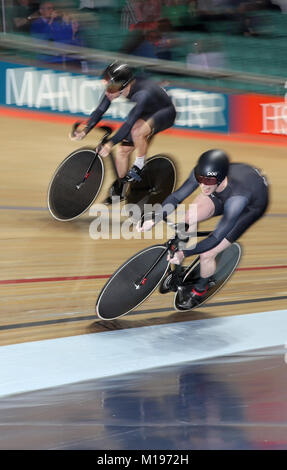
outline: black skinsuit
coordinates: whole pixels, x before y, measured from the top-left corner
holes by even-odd
[[[127,99],[136,103],[132,110],[129,113],[126,120],[114,136],[109,140],[115,145],[125,139],[128,143],[132,144],[131,130],[136,121],[140,119],[146,120],[152,118],[154,123],[153,128],[153,135],[172,126],[176,117],[176,111],[171,99],[164,89],[150,80],[141,78],[136,78],[133,82]],[[92,113],[87,123],[89,130],[93,128],[100,120],[112,102],[104,95],[96,110]]]
[[[215,247],[225,238],[232,243],[240,237],[247,229],[251,225],[263,215],[267,208],[269,192],[266,180],[257,169],[245,164],[235,163],[230,165],[228,176],[228,185],[222,192],[215,192],[209,196],[214,204],[215,208],[214,216],[223,215],[217,226],[210,236],[196,244],[195,249],[183,250],[185,256],[189,256],[205,252]],[[188,178],[178,190],[170,195],[163,203],[163,216],[165,218],[185,199],[198,188],[199,184],[196,179],[193,170]]]

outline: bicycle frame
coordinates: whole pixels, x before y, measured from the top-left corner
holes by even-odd
[[[97,150],[96,151],[95,155],[86,171],[84,176],[82,180],[75,186],[78,190],[83,186],[90,175],[90,173],[95,162],[99,154],[99,150],[104,143],[105,143],[109,136],[112,132],[112,128],[105,126],[100,126],[99,128],[106,131],[102,139],[99,143],[95,150]],[[82,122],[77,122],[73,125],[72,130],[72,136],[81,123]],[[115,164],[112,156],[113,167],[116,170]]]
[[[153,264],[142,277],[138,280],[134,282],[134,285],[136,289],[138,289],[147,282],[148,276],[153,270],[158,263],[162,258],[164,255],[169,253],[171,257],[178,251],[178,246],[180,241],[182,241],[178,234],[173,238],[171,239],[165,244],[166,246],[166,250],[161,253],[160,255]],[[201,237],[202,236],[206,236],[210,235],[211,231],[199,231],[198,233],[197,231],[197,236]]]

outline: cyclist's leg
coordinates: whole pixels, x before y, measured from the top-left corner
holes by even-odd
[[[131,130],[129,137],[128,137],[134,144],[136,156],[133,166],[129,171],[127,175],[127,181],[131,181],[135,180],[140,181],[141,177],[141,171],[144,165],[149,145],[153,136],[157,133],[172,126],[175,120],[176,113],[173,106],[164,108],[153,115],[147,115],[143,116],[136,121]]]
[[[203,194],[199,194],[195,199],[192,204],[196,206],[196,210],[194,210],[194,206],[186,212],[185,218],[185,222],[189,225],[206,220],[223,212],[223,208],[221,202],[217,199],[212,198]],[[173,276],[171,280],[176,286],[181,286],[180,280],[178,276],[179,268],[176,268],[173,272]],[[196,215],[196,221],[194,218]]]
[[[134,149],[134,147],[133,143],[128,140],[124,140],[117,148],[116,154],[115,157],[115,162],[119,178],[123,178],[127,173],[129,166],[129,160],[130,156]]]
[[[223,211],[223,207],[221,201],[215,197],[207,196],[203,194],[199,194],[194,200],[192,204],[193,208],[187,211],[185,221],[189,224],[199,223],[212,217],[220,215]],[[192,219],[196,214],[196,220]],[[195,209],[197,210],[194,210],[194,206],[196,206]]]
[[[136,158],[132,166],[128,172],[128,161],[126,158],[121,166],[120,171],[121,177],[127,182],[137,181],[141,181],[141,172],[144,165],[147,151],[149,143],[149,136],[152,132],[152,130],[148,124],[143,119],[139,119],[135,123],[126,139],[126,145],[124,143],[120,146],[124,148],[123,152],[129,155],[131,152],[126,151],[125,148],[128,145],[133,145],[132,149],[136,151]]]
[[[139,119],[134,125],[131,131],[131,135],[135,146],[135,157],[134,166],[141,171],[145,163],[147,153],[150,142],[150,137],[152,134],[152,128],[149,123],[143,119]]]
[[[244,211],[240,216],[232,230],[226,235],[226,239],[231,242],[229,243],[234,243],[249,227],[255,223],[262,217],[265,212],[267,208],[267,202],[265,205],[264,201],[261,207],[254,208]]]
[[[169,128],[173,125],[175,120],[176,114],[175,110],[173,106],[169,106],[158,111],[155,114],[142,116],[134,125],[131,132],[132,138],[135,145],[136,155],[137,158],[145,158],[152,136],[164,130]]]
[[[226,236],[217,246],[210,250],[204,253],[200,254],[200,272],[201,278],[205,279],[213,276],[215,272],[216,268],[216,263],[215,259],[218,254],[227,248],[233,243],[252,225],[262,216],[265,210],[265,205],[264,207],[248,210],[242,213],[237,222],[230,232]]]
[[[186,223],[190,225],[195,223],[201,222],[210,218],[214,216],[217,216],[223,213],[223,206],[220,200],[213,196],[207,196],[201,193],[195,199],[193,203],[196,207],[196,211],[194,211],[194,207],[186,212]],[[219,248],[217,247],[209,252],[200,255],[200,279],[195,287],[199,290],[205,290],[209,280],[214,273],[216,268],[215,260],[216,254],[217,256],[216,248],[218,248],[219,252],[226,248],[219,245]],[[193,219],[196,215],[196,220]]]
[[[153,115],[146,118],[144,118],[149,125],[152,130],[151,136],[152,135],[154,135],[171,127],[172,127],[175,121],[176,117],[176,112],[174,106],[169,106],[164,108],[163,108],[158,111]]]
[[[228,240],[224,239],[215,247],[207,252],[200,254],[200,277],[193,282],[188,284],[182,284],[178,286],[178,296],[179,306],[184,309],[188,309],[193,307],[201,302],[202,296],[207,293],[208,289],[213,286],[216,281],[213,276],[216,270],[216,261],[215,259],[218,254],[230,246],[231,244]]]
[[[212,249],[208,251],[201,254],[200,255],[200,274],[201,278],[206,279],[211,278],[214,274],[216,270],[216,263],[215,259],[218,254],[227,248],[232,244],[225,238],[218,245]]]

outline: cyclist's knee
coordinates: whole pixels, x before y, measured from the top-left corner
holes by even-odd
[[[211,261],[215,259],[216,253],[212,250],[210,250],[206,252],[200,254],[200,262],[202,263]]]
[[[132,138],[134,142],[141,140],[145,140],[148,139],[148,138],[152,132],[152,130],[148,124],[144,121],[138,121],[133,127],[131,131]]]
[[[133,150],[133,147],[129,146],[118,146],[116,154],[116,158],[119,159],[124,159],[129,158],[129,157]]]
[[[206,262],[213,261],[219,253],[220,253],[230,246],[231,244],[228,240],[224,238],[218,245],[211,249],[205,252],[200,254],[200,258],[201,262]]]
[[[196,213],[196,217],[198,222],[205,220],[213,216],[215,211],[215,207],[214,204],[210,198],[210,197],[203,194],[199,194],[195,199],[193,202],[193,209]]]

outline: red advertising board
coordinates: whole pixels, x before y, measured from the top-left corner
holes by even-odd
[[[286,101],[281,97],[262,95],[249,94],[247,95],[243,94],[241,95],[231,95],[230,97],[229,104],[230,132],[254,135],[287,136],[287,99]]]

